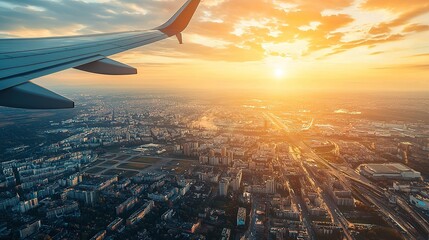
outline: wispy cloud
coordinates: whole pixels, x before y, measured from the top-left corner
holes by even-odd
[[[258,62],[262,64],[268,59],[293,62],[296,68],[304,68],[311,64],[317,65],[330,63],[329,67],[331,72],[338,71],[337,62],[348,62],[351,66],[364,65],[368,62],[380,69],[427,69],[425,58],[428,53],[418,53],[426,48],[429,29],[429,2],[425,0],[325,0],[321,1],[317,0],[204,0],[201,4],[193,20],[184,33],[184,45],[178,45],[175,39],[160,42],[119,56],[130,62],[143,64],[147,67],[161,68],[165,65],[160,63],[168,58],[167,65],[184,61],[189,62],[193,60],[215,62],[217,67],[223,63],[241,63]],[[0,0],[0,37],[29,37],[85,34],[143,29],[148,29],[164,23],[185,1],[165,0],[32,0],[21,1]],[[159,61],[151,65],[146,56],[160,56]],[[409,55],[416,57],[411,64],[404,63]]]

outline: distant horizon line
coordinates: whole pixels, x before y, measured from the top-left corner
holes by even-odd
[[[364,93],[417,93],[421,94],[425,93],[429,94],[429,89],[412,90],[408,89],[401,90],[397,89],[350,89],[338,88],[306,89],[302,88],[298,89],[275,89],[251,87],[245,88],[233,87],[217,88],[195,87],[149,87],[151,86],[143,87],[142,86],[136,87],[128,87],[106,86],[72,86],[68,85],[62,86],[58,85],[54,85],[49,87],[60,91],[81,90],[88,92],[98,91],[133,92],[146,91],[167,92],[196,92],[200,91],[205,92],[219,92],[228,93],[236,91],[240,91],[242,93],[260,93],[267,94],[290,93],[307,93],[311,94],[326,93],[332,93],[336,94],[347,93],[353,93],[357,94]]]

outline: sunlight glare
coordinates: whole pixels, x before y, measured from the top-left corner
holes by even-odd
[[[279,79],[284,77],[285,73],[284,69],[280,67],[279,67],[275,69],[274,72],[274,76]]]

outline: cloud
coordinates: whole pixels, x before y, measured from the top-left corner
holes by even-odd
[[[428,31],[429,29],[429,25],[417,24],[411,24],[407,26],[406,26],[403,31],[404,32],[408,33],[413,32],[419,32]]]
[[[409,56],[410,57],[429,57],[429,53],[423,53],[421,54],[417,54]]]
[[[375,69],[384,70],[393,70],[391,69],[400,70],[408,70],[412,69],[413,70],[417,70],[428,71],[429,69],[429,64],[405,64],[401,65],[395,65],[380,67],[375,68]]]
[[[429,1],[425,0],[406,0],[408,1],[400,0],[387,0],[389,1],[381,0],[368,0],[362,5],[364,8],[371,9],[387,9],[392,11],[399,12],[405,11],[411,9],[415,9],[423,6],[427,6]]]
[[[207,0],[202,2],[195,17],[184,34],[185,45],[178,48],[175,41],[162,42],[137,50],[137,53],[149,53],[155,55],[183,58],[193,58],[214,61],[258,61],[271,56],[281,56],[299,59],[314,56],[323,51],[327,57],[359,47],[373,47],[388,43],[407,39],[411,34],[428,30],[428,24],[415,19],[429,12],[429,5],[426,0],[411,0],[406,2],[402,0],[367,0],[362,4],[352,0],[329,0],[319,1],[297,0]],[[79,0],[43,0],[9,1],[0,1],[0,35],[4,36],[27,37],[86,34],[102,32],[109,32],[152,28],[166,21],[181,5],[183,1],[160,0],[156,1],[140,0]],[[367,14],[378,9],[383,9],[394,13],[389,21],[361,22],[363,11]],[[298,42],[305,42],[305,48],[290,49],[286,48],[280,51],[267,50],[267,46],[286,46]]]

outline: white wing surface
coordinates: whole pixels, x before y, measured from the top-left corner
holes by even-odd
[[[93,73],[113,75],[126,75],[138,73],[135,68],[108,58],[111,55],[159,41],[172,36],[176,35],[181,44],[182,39],[181,32],[186,28],[201,0],[188,0],[171,19],[164,24],[151,30],[136,31],[65,37],[34,38],[14,39],[0,39],[0,106],[35,109],[47,109],[74,108],[74,102],[37,85],[29,81],[29,80],[70,68],[73,68]]]

